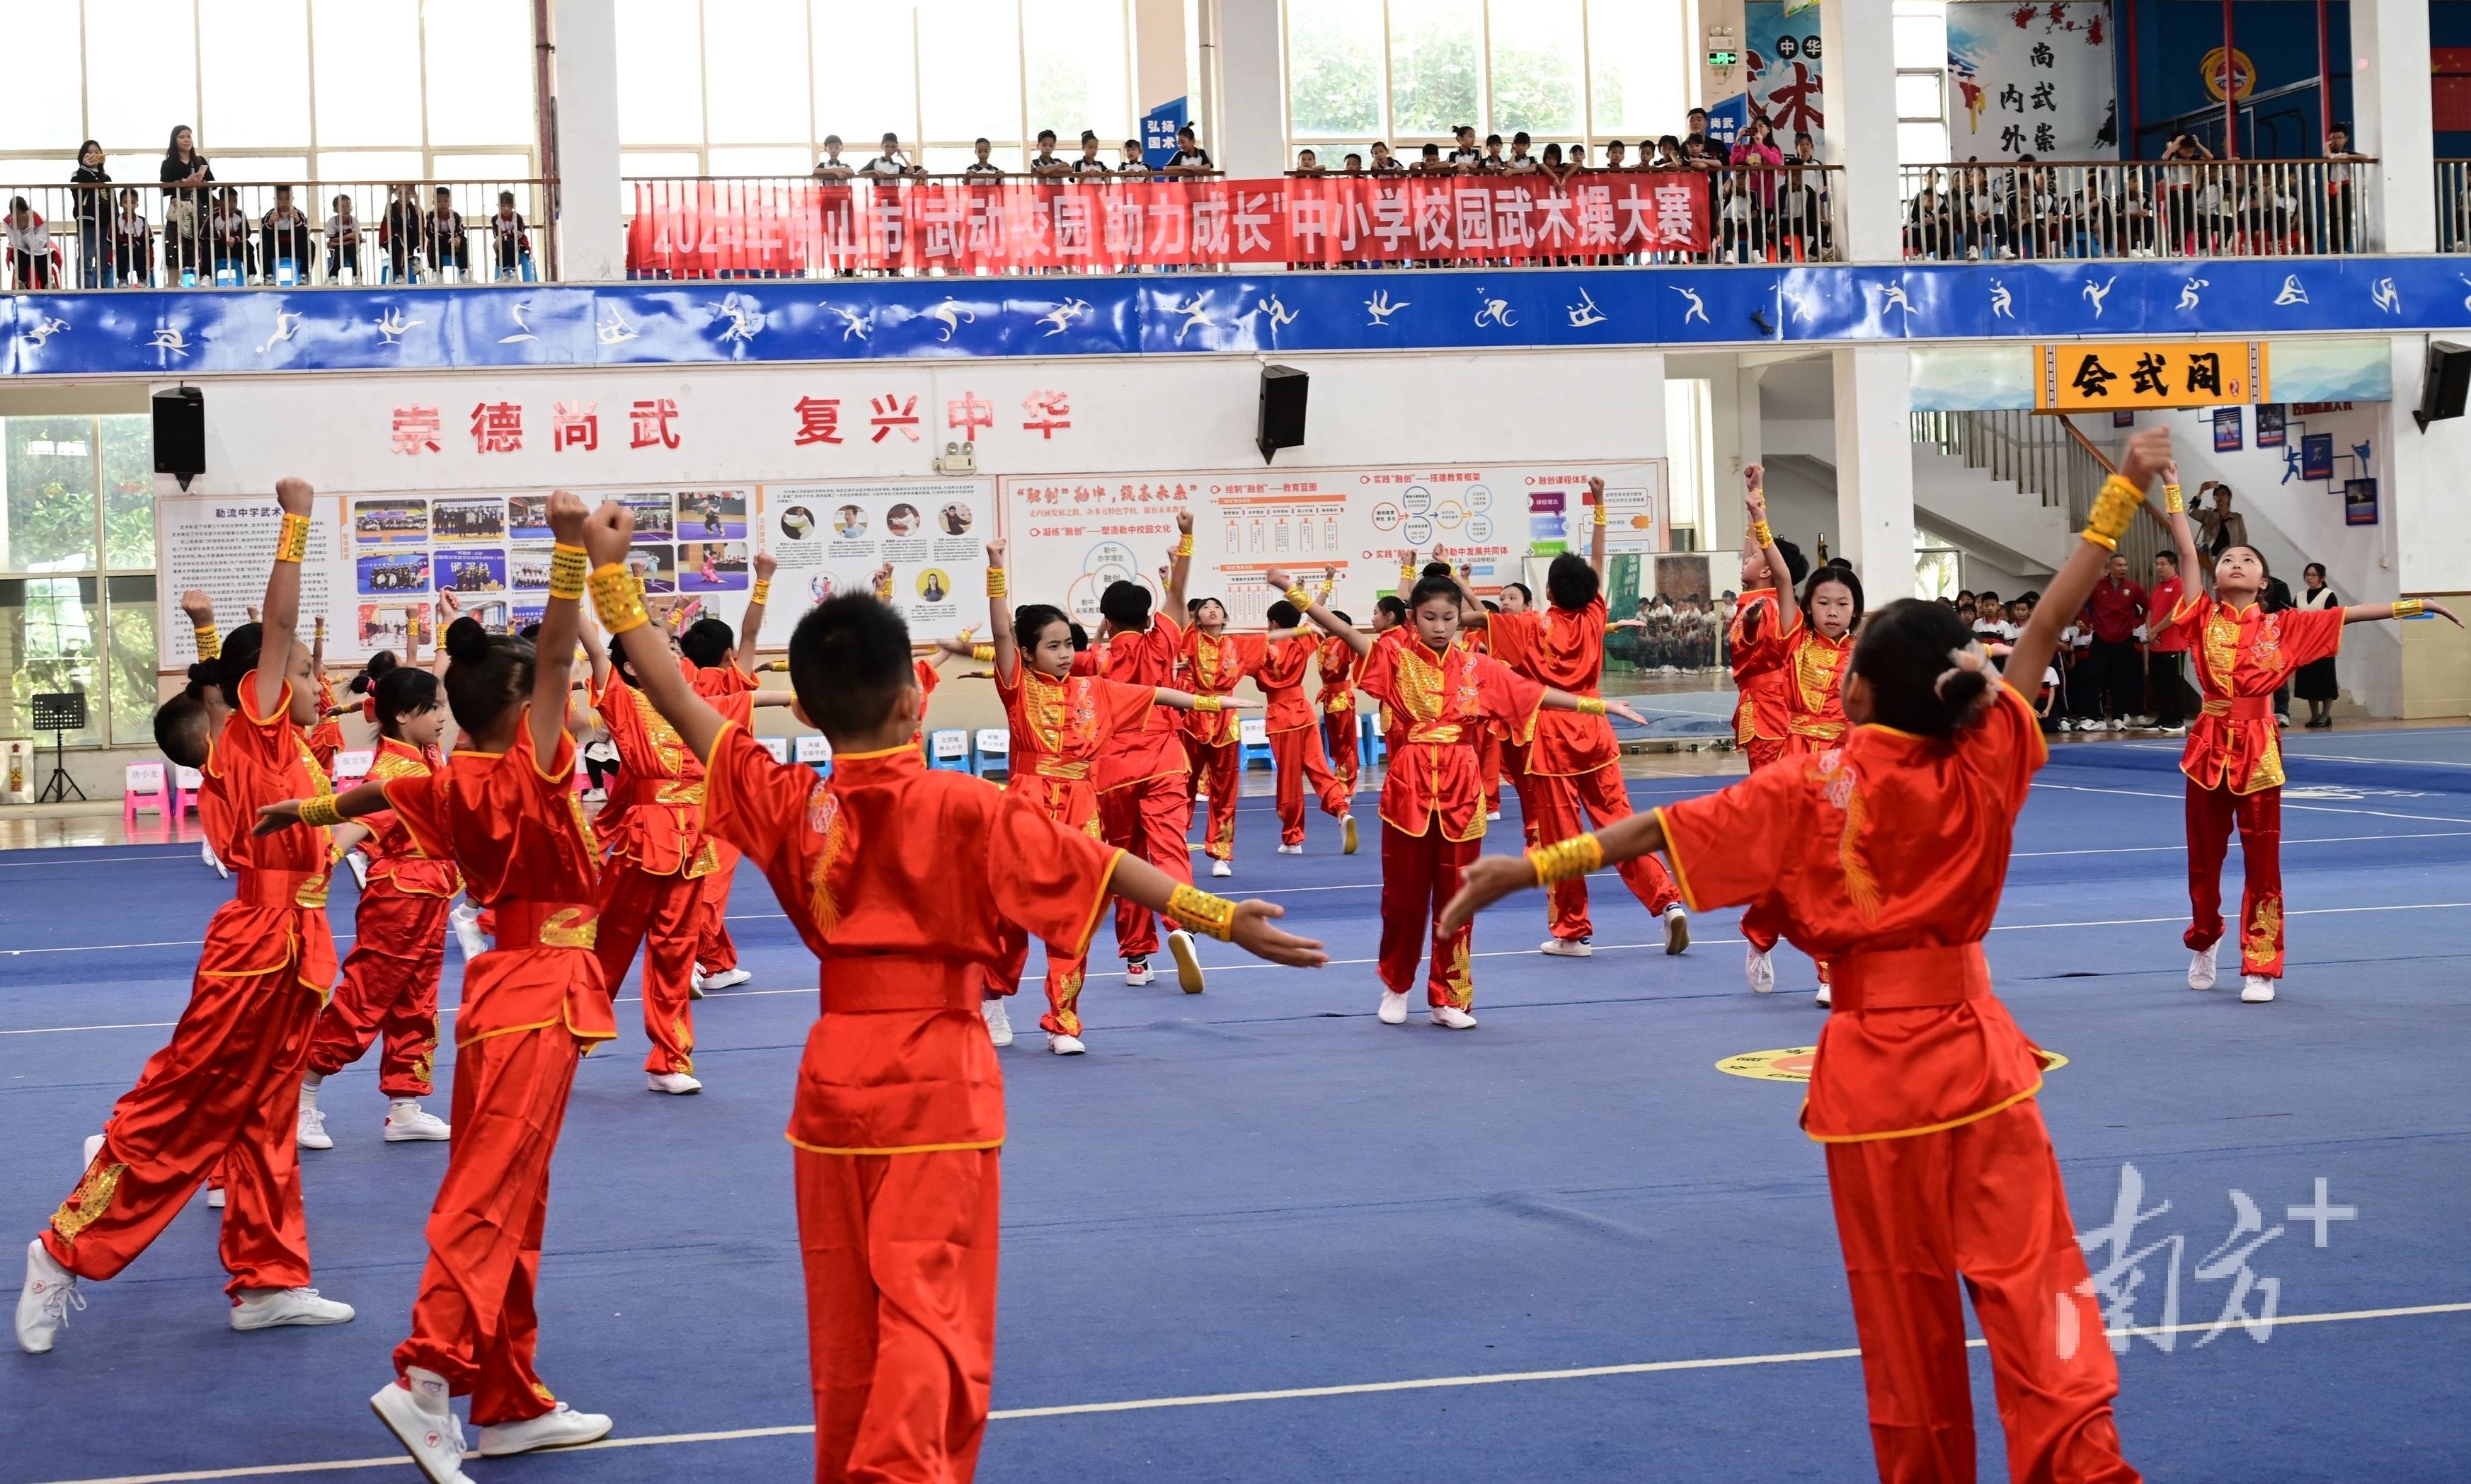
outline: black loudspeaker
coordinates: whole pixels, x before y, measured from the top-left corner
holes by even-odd
[[[184,492],[195,476],[205,471],[205,441],[201,389],[185,387],[156,394],[152,398],[153,472],[174,475]]]
[[[1267,464],[1279,449],[1300,446],[1305,442],[1308,382],[1307,372],[1293,367],[1273,365],[1262,368],[1257,443]]]
[[[2413,418],[2423,432],[2432,421],[2460,417],[2465,413],[2466,394],[2471,392],[2471,347],[2435,341],[2429,349],[2425,367],[2422,399]]]

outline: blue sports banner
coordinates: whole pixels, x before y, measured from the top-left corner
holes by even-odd
[[[2471,258],[2435,257],[1765,267],[1702,266],[1146,274],[1079,277],[784,280],[336,290],[134,291],[18,294],[0,301],[0,372],[12,376],[140,375],[155,379],[327,369],[384,370],[953,359],[1768,344],[2410,333],[2471,329]]]

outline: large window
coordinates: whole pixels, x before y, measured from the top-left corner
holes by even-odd
[[[1683,131],[1684,110],[1696,102],[1697,0],[1285,0],[1289,138],[1296,145],[1386,140],[1402,149],[1447,138],[1459,124],[1507,136],[1525,130],[1539,142],[1631,141]]]
[[[1129,0],[617,0],[621,168],[626,176],[804,175],[819,156],[823,138],[838,134],[853,167],[877,154],[882,133],[895,132],[915,161],[934,171],[956,171],[973,158],[973,140],[987,136],[997,163],[1016,170],[1025,163],[1039,129],[1055,130],[1061,153],[1073,154],[1085,128],[1098,134],[1110,161],[1136,126]]]
[[[158,697],[151,421],[140,416],[39,416],[0,418],[0,736],[30,737],[31,696],[41,692],[84,691],[89,725],[65,737],[70,745],[143,745],[152,739],[151,718]]]
[[[532,16],[524,0],[47,0],[6,8],[12,65],[9,105],[0,107],[0,178],[27,184],[64,180],[85,137],[104,145],[115,181],[152,183],[173,128],[188,124],[221,180],[279,182],[313,177],[334,181],[436,177],[521,179],[536,175]],[[750,59],[769,55],[759,46],[743,49]]]
[[[1892,17],[1900,163],[1943,163],[1950,158],[1945,79],[1947,60],[1945,0],[1894,0]]]

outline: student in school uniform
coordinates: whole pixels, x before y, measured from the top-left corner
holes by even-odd
[[[1445,919],[1453,927],[1505,894],[1659,848],[1669,852],[1696,907],[1747,903],[1776,918],[1797,945],[1833,959],[1840,993],[1822,1037],[1800,1124],[1823,1146],[1860,1343],[1874,1458],[1882,1481],[1970,1479],[1976,1453],[1961,1291],[1970,1294],[1987,1338],[2012,1476],[2059,1484],[2134,1484],[2112,1419],[2119,1374],[2036,1096],[2045,1060],[1992,991],[1983,946],[2004,884],[2015,818],[2047,754],[2030,705],[1943,607],[1903,599],[1871,617],[1850,662],[1846,703],[1855,727],[1839,749],[1537,851],[1477,861]],[[2050,662],[2061,618],[2082,604],[2169,449],[2158,428],[2131,439],[2126,475],[2105,486],[2083,536],[2008,659],[2012,671],[2032,677]]]
[[[820,960],[821,1012],[808,1039],[788,1133],[808,1295],[817,1481],[972,1478],[987,1415],[994,1355],[1000,1148],[1005,1137],[1000,1071],[978,1012],[981,978],[1018,932],[1034,933],[1063,954],[1082,951],[1109,894],[1128,898],[1272,961],[1310,967],[1324,961],[1320,947],[1276,930],[1277,907],[1214,899],[1041,813],[1029,794],[928,767],[913,744],[917,707],[908,634],[897,613],[864,595],[831,599],[803,617],[788,647],[799,713],[820,727],[834,749],[831,778],[774,759],[691,694],[623,579],[632,517],[613,503],[587,528],[604,624],[634,659],[656,706],[709,771],[709,822],[763,870],[802,939]]]
[[[1162,173],[1170,177],[1184,177],[1215,174],[1215,167],[1207,152],[1199,146],[1194,129],[1188,124],[1178,129],[1176,152],[1162,169]]]

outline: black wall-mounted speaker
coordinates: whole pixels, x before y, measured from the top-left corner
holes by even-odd
[[[1282,365],[1266,365],[1262,368],[1257,443],[1267,464],[1279,449],[1302,446],[1306,437],[1308,375],[1302,369]]]
[[[196,475],[205,471],[205,440],[201,389],[186,387],[154,394],[152,400],[153,472],[174,475],[184,491]]]
[[[2463,416],[2467,393],[2471,393],[2471,347],[2441,342],[2433,342],[2428,351],[2421,402],[2413,416],[2423,432],[2431,422]]]

